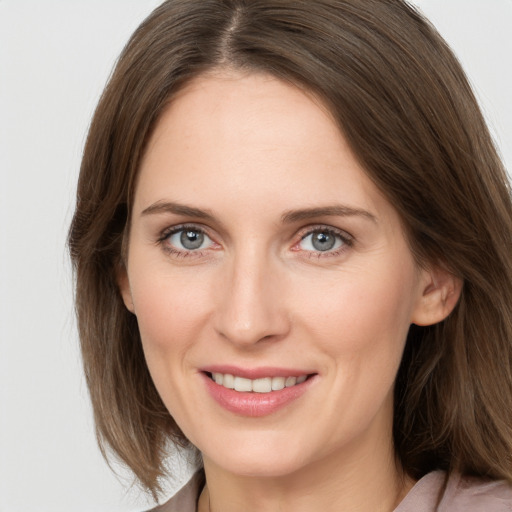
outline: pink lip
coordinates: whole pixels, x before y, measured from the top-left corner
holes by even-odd
[[[214,400],[225,409],[233,413],[248,417],[260,417],[272,414],[288,405],[297,399],[305,393],[315,379],[315,376],[309,378],[303,383],[277,391],[273,391],[269,393],[243,392],[238,392],[215,383],[207,374],[202,372],[201,375],[208,391]],[[266,372],[263,376],[286,376]],[[235,375],[243,376],[247,375],[247,371],[243,375],[234,371]],[[217,373],[232,373],[228,371],[220,371]],[[294,377],[293,372],[285,375]],[[295,375],[304,375],[304,373],[299,374],[295,371]],[[257,372],[259,376],[263,374]]]

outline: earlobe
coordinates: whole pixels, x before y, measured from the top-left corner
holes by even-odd
[[[447,270],[439,267],[423,270],[420,288],[420,294],[410,322],[420,326],[433,325],[442,321],[448,317],[455,307],[460,297],[462,289],[462,280]]]
[[[117,283],[124,303],[126,307],[131,313],[135,313],[133,301],[126,268],[123,264],[119,269],[117,273]]]

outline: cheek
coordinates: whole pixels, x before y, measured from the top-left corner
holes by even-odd
[[[411,274],[404,270],[403,274],[358,273],[351,275],[347,273],[328,287],[309,294],[307,307],[303,303],[302,328],[314,345],[311,349],[319,351],[325,356],[321,359],[324,365],[322,369],[328,383],[325,401],[333,405],[327,413],[320,404],[314,414],[318,419],[324,414],[331,414],[331,435],[333,440],[351,438],[359,434],[363,426],[370,426],[376,417],[380,418],[382,428],[386,428],[387,422],[392,413],[392,391],[409,328],[413,297]],[[339,422],[339,411],[344,411],[344,422]]]
[[[163,271],[146,266],[144,275],[132,275],[131,280],[133,300],[144,351],[149,369],[158,388],[161,381],[171,379],[178,367],[182,369],[186,367],[187,358],[209,316],[212,301],[205,282],[199,287],[198,279],[192,281],[184,276],[173,275],[168,271]]]
[[[168,345],[170,338],[176,341],[186,339],[186,334],[198,326],[198,321],[202,311],[201,298],[197,293],[188,293],[179,289],[175,282],[170,282],[168,286],[161,284],[151,287],[151,283],[147,283],[135,293],[135,309],[141,333],[145,334],[143,341],[164,347]]]
[[[316,339],[326,352],[330,353],[335,364],[346,366],[345,370],[353,374],[367,373],[378,369],[386,372],[395,371],[398,367],[408,331],[415,300],[416,288],[416,274],[414,265],[407,261],[395,271],[390,271],[390,265],[385,269],[379,266],[341,272],[327,286],[311,287],[297,303],[297,308],[301,308],[305,328],[314,333]]]
[[[188,280],[181,280],[177,277],[158,272],[154,277],[146,272],[142,279],[134,279],[132,287],[136,314],[146,362],[154,384],[171,415],[181,425],[187,425],[194,422],[193,418],[187,416],[190,392],[187,388],[188,377],[193,376],[196,370],[190,359],[197,351],[197,344],[208,314],[206,308],[211,302],[205,288],[191,286]]]

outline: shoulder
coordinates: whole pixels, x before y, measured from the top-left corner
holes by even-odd
[[[453,474],[448,477],[444,471],[435,471],[426,475],[418,481],[395,511],[396,512],[512,512],[512,487],[507,482],[464,476]]]
[[[512,487],[507,482],[456,475],[452,475],[448,480],[444,494],[440,504],[439,511],[442,512],[456,510],[465,511],[508,512],[512,512]]]
[[[148,512],[196,512],[197,506],[197,501],[200,493],[204,485],[204,475],[202,471],[197,471],[191,478],[173,497],[164,504],[160,505]]]

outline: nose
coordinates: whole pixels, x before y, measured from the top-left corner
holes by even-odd
[[[276,263],[272,264],[268,257],[256,254],[248,255],[247,253],[234,258],[224,271],[224,279],[220,285],[215,317],[215,328],[219,335],[236,345],[248,347],[263,341],[279,340],[288,333],[290,328],[289,316],[285,306],[285,290],[283,286],[283,280]]]

